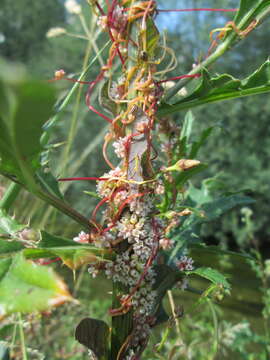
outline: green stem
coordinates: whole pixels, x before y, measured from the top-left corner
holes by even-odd
[[[21,359],[26,360],[27,360],[27,354],[25,345],[25,341],[23,328],[23,324],[22,320],[21,313],[18,314],[19,320],[19,329],[21,345],[22,354],[23,358]]]
[[[210,308],[212,314],[214,326],[214,336],[213,347],[212,345],[213,352],[212,359],[214,359],[217,353],[218,349],[218,343],[219,339],[218,332],[218,321],[216,311],[212,302],[209,298],[207,298],[207,302]]]
[[[47,193],[41,192],[43,191],[39,191],[34,193],[36,196],[43,200],[70,217],[87,229],[89,230],[89,228],[91,225],[88,219],[72,208],[67,204],[61,200]]]
[[[228,39],[218,46],[215,52],[213,53],[208,57],[201,63],[195,67],[194,66],[193,70],[188,73],[188,75],[192,75],[199,74],[202,70],[202,69],[207,67],[213,63],[220,57],[230,48],[232,41],[231,39],[236,37],[231,35]],[[177,84],[169,90],[165,96],[164,95],[163,101],[166,102],[174,96],[180,90],[190,82],[193,78],[184,78],[186,79],[179,80]]]
[[[216,49],[216,50],[201,63],[194,67],[192,71],[189,72],[189,75],[199,74],[202,70],[202,69],[207,67],[213,63],[227,51],[231,48],[241,40],[247,36],[242,37],[238,34],[232,29],[230,34],[227,35],[225,39]],[[251,10],[240,22],[237,26],[238,30],[244,30],[250,25],[252,21],[257,20],[257,25],[266,19],[269,15],[270,9],[270,5],[261,13],[257,14],[258,9],[260,8],[261,4],[260,4],[255,8]],[[170,99],[181,89],[193,79],[191,78],[187,78],[185,79],[179,80],[177,84],[167,92],[163,99],[164,102],[166,102]]]
[[[21,189],[21,186],[18,184],[13,182],[13,183],[10,184],[8,188],[5,192],[3,197],[0,202],[0,208],[8,212],[12,205],[16,199]]]
[[[131,310],[125,314],[112,317],[112,324],[111,347],[111,355],[110,360],[117,360],[119,352],[124,343],[126,342],[127,338],[131,332],[133,325],[133,315]],[[115,283],[114,281],[113,286],[113,297],[112,306],[114,310],[120,307],[119,297],[123,295],[128,293],[128,288],[124,286],[120,283]]]

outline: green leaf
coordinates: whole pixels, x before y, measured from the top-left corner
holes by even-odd
[[[237,206],[242,205],[246,205],[254,203],[254,200],[249,197],[240,195],[229,195],[231,196],[227,196],[216,199],[211,202],[207,203],[204,203],[201,207],[202,210],[205,214],[205,218],[204,216],[203,221],[211,221],[216,219],[223,214]]]
[[[213,284],[221,286],[225,289],[230,289],[230,285],[225,276],[216,270],[209,267],[201,267],[189,272],[187,272],[188,275],[193,274],[195,274],[208,280],[212,282]]]
[[[83,191],[84,193],[92,197],[96,198],[100,198],[100,197],[96,192],[88,191]]]
[[[73,270],[78,268],[85,264],[100,262],[112,259],[113,256],[110,250],[102,248],[98,248],[91,245],[77,243],[69,239],[58,237],[50,234],[44,231],[41,231],[42,240],[38,243],[39,247],[37,248],[28,248],[24,250],[25,257],[30,258],[34,258],[57,257],[61,258],[62,262],[67,266]]]
[[[256,19],[257,21],[261,20],[261,18],[265,16],[265,12],[269,11],[270,4],[270,0],[241,0],[239,9],[234,19],[235,24],[236,24],[239,29],[243,30],[249,25],[252,20]]]
[[[185,220],[180,229],[175,228],[172,232],[170,236],[176,243],[170,254],[168,261],[168,264],[172,264],[175,258],[181,256],[184,249],[187,248],[200,241],[200,237],[199,236],[201,227],[203,223],[213,221],[226,212],[239,205],[244,205],[249,204],[254,202],[254,200],[248,197],[239,195],[231,195],[219,198],[209,202],[204,202],[203,197],[202,198],[203,203],[199,203],[198,210],[205,215],[203,216],[199,216],[196,214],[191,215]],[[206,194],[206,199],[209,199],[208,194]],[[199,200],[200,198],[197,193],[196,195]]]
[[[47,121],[52,114],[53,105],[55,100],[55,93],[53,87],[47,83],[43,82],[39,82],[25,77],[19,77],[15,79],[11,76],[6,76],[5,71],[16,73],[16,66],[10,67],[1,63],[4,66],[0,72],[0,95],[1,99],[0,104],[0,127],[1,131],[0,148],[0,171],[3,173],[9,173],[18,177],[22,182],[27,183],[31,174],[40,166],[40,156],[42,149],[40,142],[43,124]]]
[[[107,360],[109,355],[109,340],[110,330],[108,326],[104,321],[96,319],[90,318],[84,318],[79,324],[76,329],[75,333],[75,337],[77,341],[81,344],[85,346],[92,351],[98,359],[103,360]]]
[[[76,243],[72,240],[66,238],[53,235],[45,231],[41,230],[41,240],[38,244],[39,248],[49,248],[58,247],[73,246],[76,244],[77,247],[83,246],[82,244],[78,243]]]
[[[193,244],[189,246],[189,252],[191,256],[191,257],[196,256],[199,258],[203,253],[206,258],[213,256],[211,255],[228,255],[232,257],[236,257],[246,259],[250,259],[250,260],[254,259],[251,255],[244,253],[236,252],[228,250],[225,250],[218,246],[213,246],[215,245],[208,246],[202,243],[201,244],[197,243],[199,244]]]
[[[181,110],[188,109],[205,104],[253,95],[268,92],[270,91],[270,60],[267,60],[264,64],[247,78],[243,80],[235,79],[232,75],[224,74],[211,78],[209,73],[204,69],[201,77],[198,81],[198,85],[193,92],[184,98],[172,104],[172,105],[163,103],[158,110],[158,116],[164,116]]]
[[[13,235],[22,230],[27,226],[20,224],[13,218],[8,215],[5,211],[0,209],[0,234],[3,235]]]
[[[191,150],[189,156],[188,154],[188,158],[193,159],[196,157],[199,150],[205,143],[208,138],[211,134],[214,128],[215,127],[210,127],[206,129],[205,129],[200,136],[199,140],[193,143],[192,144]]]
[[[90,228],[90,224],[87,218],[80,214],[63,201],[55,179],[49,174],[45,174],[41,171],[38,172],[41,166],[41,156],[44,149],[41,143],[41,137],[45,123],[53,113],[53,106],[55,99],[55,92],[53,87],[49,83],[33,80],[28,78],[20,67],[13,65],[8,65],[0,59],[0,170],[0,174],[6,176],[10,179],[22,185],[35,195],[50,204],[88,229]]]
[[[187,142],[188,142],[192,132],[193,123],[195,119],[193,113],[190,111],[188,111],[185,116],[182,128],[181,130],[180,139],[181,140],[185,138]]]
[[[63,282],[51,269],[37,265],[24,259],[23,254],[18,254],[12,259],[4,259],[0,260],[0,272],[1,276],[0,285],[0,310],[0,317],[2,318],[15,312],[30,313],[34,311],[43,311],[63,303],[72,299]]]
[[[175,283],[179,280],[178,276],[178,272],[174,271],[170,266],[163,264],[159,264],[161,265],[156,265],[154,268],[156,273],[155,282],[153,286],[153,288],[157,293],[157,297],[155,301],[155,303],[153,315],[157,312],[159,311],[161,302],[163,298],[167,292],[167,290],[172,288]]]
[[[207,168],[207,165],[205,164],[199,164],[199,165],[195,167],[184,171],[175,176],[175,183],[178,189],[182,188],[185,183],[191,178],[197,174],[203,171]]]
[[[141,51],[145,51],[146,53],[147,58],[151,59],[155,57],[155,53],[158,45],[159,39],[159,32],[155,24],[153,19],[151,17],[147,17],[146,24],[146,30],[142,30],[139,37],[139,42]]]
[[[61,193],[59,188],[59,184],[57,180],[47,168],[46,171],[47,169],[46,173],[43,169],[39,169],[36,173],[37,179],[40,185],[43,190],[52,195],[60,199],[62,199],[64,198],[62,193]]]
[[[109,111],[109,113],[113,114],[115,115],[117,111],[117,106],[115,102],[111,100],[109,96],[109,92],[111,84],[110,80],[107,80],[103,85],[100,90],[99,95],[99,102],[100,106]]]
[[[3,257],[10,256],[10,255],[23,250],[25,248],[23,244],[21,242],[17,241],[9,241],[4,239],[0,239],[0,258]]]

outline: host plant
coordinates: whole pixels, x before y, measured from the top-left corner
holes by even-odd
[[[197,142],[189,141],[193,119],[191,111],[186,114],[184,121],[172,119],[168,115],[201,105],[270,91],[270,65],[268,60],[245,80],[239,80],[227,74],[211,76],[206,68],[240,41],[242,41],[264,21],[270,10],[270,0],[241,0],[238,9],[191,9],[195,11],[221,11],[236,12],[234,19],[211,32],[211,44],[203,61],[193,66],[190,73],[171,78],[165,75],[177,68],[177,56],[166,44],[166,36],[161,36],[155,24],[155,17],[169,10],[159,9],[157,1],[114,0],[108,1],[89,0],[92,12],[96,14],[99,27],[108,34],[110,45],[107,59],[94,80],[87,81],[70,79],[63,70],[56,71],[54,80],[67,79],[88,86],[86,93],[86,106],[111,125],[104,139],[103,156],[110,170],[103,175],[84,178],[54,178],[48,164],[50,134],[55,123],[53,85],[29,79],[21,68],[14,69],[3,62],[1,67],[0,96],[0,142],[0,173],[13,181],[1,201],[0,241],[0,314],[2,319],[14,312],[25,313],[35,310],[42,311],[72,299],[65,285],[52,270],[42,265],[59,260],[74,270],[88,263],[88,271],[94,277],[103,271],[113,284],[112,305],[109,311],[113,321],[109,327],[104,321],[88,318],[83,319],[76,328],[76,339],[91,350],[92,358],[103,359],[139,359],[146,348],[151,331],[156,325],[170,320],[162,305],[163,296],[175,286],[194,291],[188,284],[189,277],[198,275],[211,282],[197,301],[219,299],[229,292],[230,286],[225,276],[214,269],[194,263],[192,253],[222,253],[221,249],[203,245],[198,235],[200,226],[238,205],[253,202],[250,198],[237,194],[223,195],[212,199],[204,183],[201,190],[191,186],[190,179],[208,166],[197,159],[198,151],[211,132],[212,128],[206,130]],[[26,227],[7,214],[19,192],[20,188],[24,188],[70,217],[82,226],[82,231],[72,240],[58,237],[41,230],[39,242],[33,241]],[[89,220],[66,203],[58,187],[58,181],[76,181],[97,181],[97,193],[100,199]],[[93,91],[99,86],[99,102],[104,111],[98,110],[92,102]],[[69,2],[75,12],[80,16],[80,6],[74,2]],[[69,100],[69,94],[60,107],[60,112]],[[109,150],[114,149],[118,162]],[[173,309],[175,317],[182,315]]]

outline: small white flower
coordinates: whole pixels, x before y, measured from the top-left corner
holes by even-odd
[[[181,256],[181,257],[177,262],[176,260],[176,265],[180,271],[192,271],[194,269],[193,264],[194,260],[193,259],[186,256]]]
[[[46,36],[48,38],[56,37],[62,35],[66,33],[66,29],[59,27],[55,27],[51,28],[47,31]]]
[[[88,269],[89,274],[91,274],[93,278],[97,278],[95,277],[97,276],[99,271],[97,270],[99,269],[94,268],[96,267],[92,265],[92,267],[91,265]]]
[[[159,244],[162,249],[165,250],[171,249],[173,246],[173,242],[174,244],[173,240],[172,240],[168,238],[162,238],[159,240]]]
[[[90,235],[85,233],[86,232],[82,231],[78,234],[78,236],[73,238],[73,241],[81,243],[89,243],[90,237]]]
[[[115,150],[114,150],[118,158],[124,158],[126,154],[126,150],[125,145],[127,141],[127,137],[122,137],[124,138],[120,138],[112,144]]]
[[[75,1],[77,0],[66,0],[65,5],[66,9],[69,13],[78,15],[79,14],[82,12],[81,6]]]

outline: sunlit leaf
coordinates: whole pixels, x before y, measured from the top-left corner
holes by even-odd
[[[64,283],[50,268],[39,266],[32,262],[25,260],[22,254],[19,254],[11,259],[4,259],[0,260],[0,317],[2,318],[15,312],[29,313],[35,311],[43,311],[63,303],[72,299]]]
[[[174,97],[169,104],[162,104],[158,111],[158,115],[162,116],[182,110],[191,108],[209,103],[232,99],[247,96],[268,92],[270,91],[270,60],[267,60],[263,65],[248,77],[242,80],[237,79],[232,76],[227,74],[223,74],[215,77],[211,77],[207,70],[203,70],[201,78],[198,81],[198,85],[192,93],[178,101]]]
[[[5,211],[0,209],[0,235],[13,235],[19,231],[23,230],[26,226],[18,223],[15,219],[8,215]]]
[[[0,258],[3,257],[10,256],[10,254],[14,254],[14,253],[22,251],[25,247],[24,246],[21,242],[17,241],[12,241],[5,239],[0,239]]]
[[[210,281],[216,285],[220,285],[221,286],[225,289],[230,289],[230,285],[225,276],[218,271],[209,267],[201,267],[196,269],[191,272],[188,272],[188,274],[195,274],[206,279]]]
[[[42,133],[42,126],[48,120],[52,113],[55,96],[53,87],[47,83],[37,81],[20,76],[16,79],[12,76],[5,73],[16,73],[16,66],[9,66],[1,62],[0,81],[0,95],[1,99],[0,104],[0,127],[1,131],[0,152],[0,171],[4,173],[10,173],[17,176],[20,180],[27,183],[28,179],[28,174],[32,172],[40,166],[40,154],[42,150],[40,140]]]
[[[55,236],[48,233],[44,231],[41,231],[41,240],[38,245],[38,248],[28,248],[24,250],[24,255],[28,258],[34,258],[59,257],[64,264],[73,270],[78,268],[85,264],[100,262],[112,259],[113,256],[110,250],[102,248],[98,248],[92,245],[84,244],[77,243],[69,239],[64,238]]]

